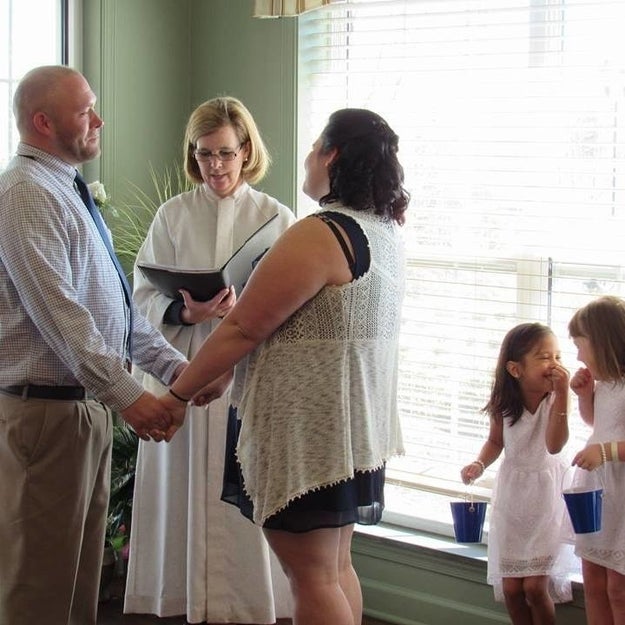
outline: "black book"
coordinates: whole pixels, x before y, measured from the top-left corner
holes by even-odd
[[[159,265],[143,262],[136,263],[138,267],[155,288],[173,299],[182,300],[179,289],[185,289],[190,293],[194,300],[205,301],[211,299],[222,289],[234,285],[238,296],[256,264],[273,243],[275,239],[275,229],[269,227],[278,216],[276,214],[256,230],[230,258],[221,268],[191,269]]]

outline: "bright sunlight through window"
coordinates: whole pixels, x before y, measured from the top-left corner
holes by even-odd
[[[18,137],[12,113],[12,101],[15,88],[21,77],[31,68],[40,65],[62,63],[62,8],[64,3],[60,0],[0,0],[0,171],[4,168],[14,153],[18,142]]]
[[[412,198],[405,231],[408,253],[408,285],[403,311],[399,397],[407,455],[388,466],[387,519],[451,533],[448,499],[467,495],[459,477],[459,469],[475,457],[488,433],[488,421],[481,411],[488,398],[492,374],[501,340],[510,327],[527,320],[550,324],[559,338],[564,364],[573,372],[580,366],[566,328],[573,311],[597,295],[608,293],[624,296],[625,223],[625,2],[617,0],[349,0],[301,16],[299,24],[299,164],[333,110],[347,106],[370,108],[384,116],[400,137],[400,156]],[[573,456],[589,434],[575,409],[569,418],[573,432],[566,451]],[[478,496],[489,497],[494,466],[472,491]],[[316,208],[302,194],[299,200],[300,215]]]

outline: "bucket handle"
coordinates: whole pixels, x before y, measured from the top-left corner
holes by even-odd
[[[468,508],[470,512],[474,512],[476,509],[474,503],[474,493],[472,487],[474,483],[474,480],[470,480],[470,481],[466,486],[464,495],[464,499],[465,503],[469,503],[469,508]]]
[[[564,493],[564,480],[570,470],[581,469],[579,470],[585,471],[590,474],[591,473],[597,472],[600,484],[604,495],[606,494],[606,472],[607,470],[605,466],[606,463],[603,464],[591,471],[577,467],[574,465],[569,465],[562,473],[561,482],[560,487],[561,485],[560,491]]]

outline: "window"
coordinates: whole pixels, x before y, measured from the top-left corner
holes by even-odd
[[[12,102],[14,91],[21,77],[31,68],[40,65],[49,64],[66,63],[68,58],[67,41],[67,14],[68,0],[0,0],[0,171],[4,168],[14,153],[18,142],[18,137],[12,113]]]
[[[299,163],[303,160],[331,111],[347,106],[368,107],[384,116],[400,137],[400,155],[412,199],[405,228],[408,255],[406,300],[403,309],[399,400],[407,454],[388,466],[387,518],[448,532],[451,521],[448,500],[467,495],[459,479],[459,469],[474,458],[488,434],[488,418],[479,411],[488,399],[493,370],[503,335],[520,321],[540,321],[551,326],[559,338],[564,364],[573,372],[580,366],[566,328],[573,311],[601,293],[625,296],[625,41],[620,32],[625,19],[625,3],[616,0],[348,0],[299,17]],[[574,408],[570,421],[574,431],[567,449],[570,454],[580,449],[589,433]],[[488,498],[494,466],[471,492]],[[315,209],[309,198],[299,196],[300,214]]]

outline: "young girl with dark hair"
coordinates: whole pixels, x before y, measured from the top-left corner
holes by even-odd
[[[568,394],[569,374],[562,364],[557,340],[550,328],[538,323],[524,323],[513,328],[506,334],[500,349],[490,398],[484,409],[490,418],[490,433],[476,460],[462,469],[461,476],[465,484],[474,481],[506,450],[493,490],[488,541],[488,582],[494,586],[496,599],[504,601],[513,625],[553,625],[555,621],[555,602],[571,601],[571,587],[568,576],[573,568],[572,548],[563,541],[570,530],[561,491],[562,478],[567,464],[559,454],[568,439]]]

